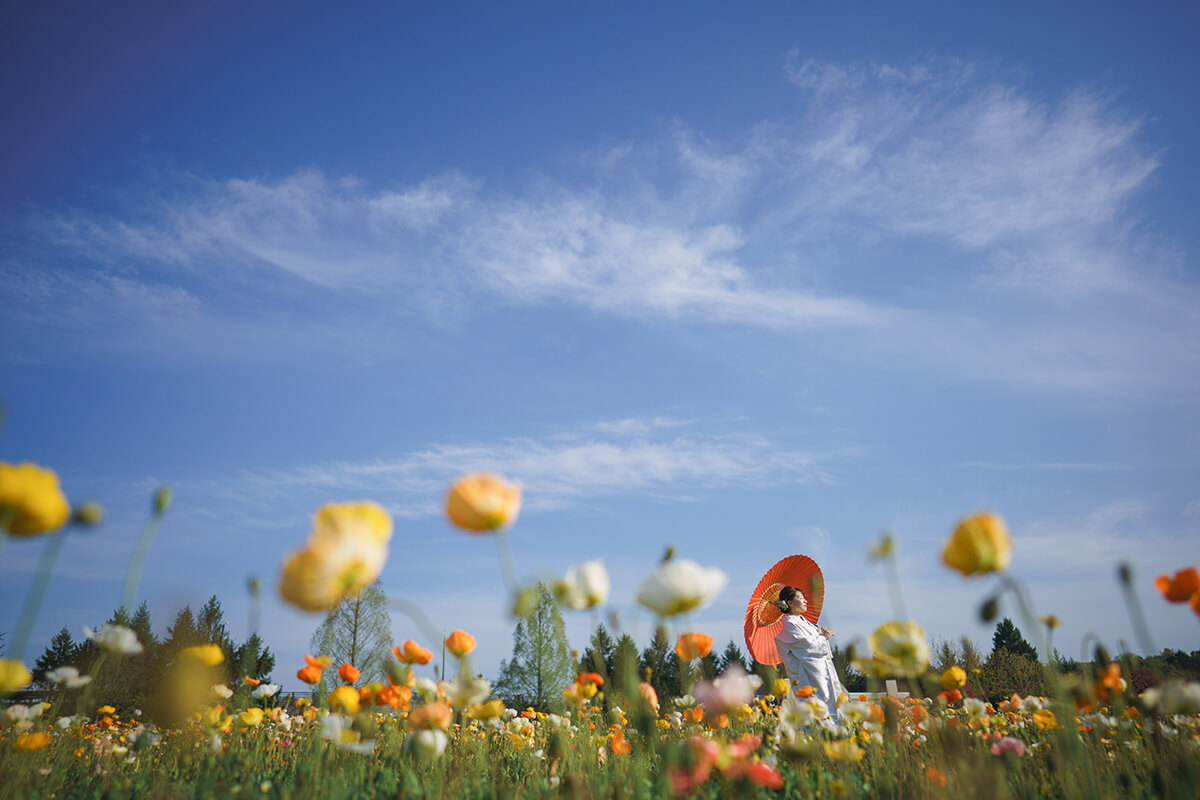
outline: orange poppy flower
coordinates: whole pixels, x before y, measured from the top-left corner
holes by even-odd
[[[1174,603],[1189,602],[1200,590],[1200,574],[1195,567],[1189,567],[1178,571],[1175,576],[1170,578],[1165,575],[1158,576],[1155,581],[1155,585],[1168,601]]]
[[[414,641],[410,639],[405,641],[402,646],[395,646],[393,652],[398,661],[407,664],[414,664],[423,665],[427,664],[432,660],[433,654],[430,650],[423,648]]]
[[[412,728],[435,728],[444,729],[448,728],[452,720],[452,712],[450,706],[443,702],[425,703],[412,712],[408,719]]]
[[[1126,682],[1122,679],[1120,665],[1114,662],[1109,664],[1103,671],[1097,681],[1096,688],[1097,697],[1103,702],[1108,702],[1114,695],[1123,692],[1126,687]]]
[[[522,491],[520,485],[510,483],[502,477],[491,473],[476,473],[459,478],[451,488],[446,500],[446,512],[451,522],[460,529],[471,532],[489,532],[508,527],[515,522],[521,505]]]
[[[674,650],[680,659],[687,661],[705,657],[712,651],[713,643],[713,638],[707,634],[693,632],[680,635]]]
[[[255,687],[261,684],[262,681],[260,679],[256,679],[249,676],[243,676],[241,679],[242,683],[246,685]]]
[[[309,684],[316,684],[320,682],[324,671],[320,668],[309,664],[302,668],[297,673],[298,679]]]
[[[591,685],[599,686],[604,684],[604,678],[596,672],[582,672],[575,678],[575,683],[580,686]]]
[[[1190,602],[1190,606],[1197,615],[1200,615],[1200,592],[1196,592],[1198,593],[1193,594]]]
[[[359,670],[350,663],[345,663],[338,668],[338,676],[344,683],[352,684],[359,680],[361,674]]]
[[[332,659],[327,656],[323,656],[316,658],[306,654],[304,658],[307,664],[323,671],[326,668],[331,665]]]
[[[461,658],[472,652],[476,647],[476,640],[470,635],[461,630],[455,630],[446,638],[445,643],[446,648],[456,657]]]
[[[940,770],[933,768],[929,768],[926,773],[926,778],[930,783],[943,788],[947,785],[947,781],[945,774]]]
[[[611,745],[614,755],[627,755],[631,753],[631,745],[624,737],[622,731],[618,728],[613,732]]]
[[[796,692],[796,696],[802,699],[807,699],[815,694],[815,688],[809,685],[805,685],[797,688]]]

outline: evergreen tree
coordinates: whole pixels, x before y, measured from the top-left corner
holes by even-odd
[[[763,686],[770,690],[773,686],[774,682],[779,676],[778,671],[775,665],[764,664],[756,660],[752,660],[753,673],[759,677],[763,682]]]
[[[595,672],[602,675],[606,681],[613,673],[613,657],[617,646],[602,623],[597,626],[591,638],[589,646],[584,652],[579,662],[579,672]]]
[[[616,704],[626,708],[629,706],[629,698],[638,691],[637,687],[640,680],[637,645],[629,634],[623,634],[617,642],[613,657],[612,678],[605,696]]]
[[[336,679],[337,667],[344,663],[351,663],[360,671],[363,683],[385,679],[385,672],[392,648],[391,618],[387,608],[387,598],[377,581],[366,586],[360,593],[348,595],[330,610],[325,620],[312,637],[310,647],[318,653],[332,658],[334,669],[326,670],[319,691],[328,691]]]
[[[76,645],[72,638],[68,628],[64,626],[53,638],[43,653],[36,661],[32,671],[34,683],[46,688],[50,683],[45,679],[45,673],[59,667],[73,664],[76,653]]]
[[[706,680],[712,680],[720,674],[720,663],[717,655],[711,652],[700,659],[698,667],[699,678]]]
[[[167,630],[167,635],[162,644],[162,652],[165,660],[172,661],[183,648],[203,643],[192,612],[190,606],[186,606],[178,612],[174,622]]]
[[[655,690],[661,703],[678,696],[677,658],[672,651],[671,644],[664,625],[659,625],[650,643],[641,655],[641,667],[644,672],[649,671],[648,681]],[[669,660],[674,656],[675,662]]]
[[[268,681],[275,665],[275,657],[259,636],[255,632],[243,643],[234,649],[234,662],[238,668],[238,676],[246,676],[263,681]]]
[[[719,673],[724,673],[729,666],[736,663],[746,672],[751,672],[748,664],[740,649],[734,640],[731,638],[726,647],[720,656],[718,665]]]
[[[1003,649],[1015,654],[1037,661],[1038,657],[1037,651],[1029,642],[1025,640],[1016,626],[1009,618],[1005,617],[998,623],[993,636],[993,654],[997,651]]]
[[[225,655],[225,664],[234,664],[235,649],[223,616],[223,610],[217,597],[212,595],[196,616],[196,627],[198,636],[202,644],[217,644]]]
[[[531,706],[540,711],[558,710],[563,704],[562,690],[572,679],[573,664],[565,634],[564,622],[558,605],[549,589],[540,582],[536,587],[536,599],[532,609],[518,619],[513,635],[513,651],[510,659],[501,663],[500,672],[494,688],[495,693],[511,706],[520,707]]]

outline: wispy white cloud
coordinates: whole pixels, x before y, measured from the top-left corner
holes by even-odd
[[[198,339],[247,309],[230,309],[230,280],[271,308],[306,304],[305,320],[376,348],[395,338],[379,334],[408,315],[460,315],[476,308],[572,306],[609,317],[762,327],[786,334],[819,329],[823,342],[857,355],[986,380],[1087,391],[1197,391],[1200,314],[1196,287],[1179,275],[1179,252],[1140,233],[1138,203],[1161,160],[1139,140],[1141,123],[1100,92],[1075,92],[1053,101],[990,78],[969,63],[933,59],[912,64],[835,64],[791,58],[785,72],[797,91],[797,113],[750,127],[741,141],[715,142],[679,122],[658,141],[626,144],[580,157],[591,178],[576,181],[547,176],[522,186],[490,186],[453,171],[403,186],[382,187],[309,169],[281,179],[246,178],[192,183],[183,198],[150,202],[135,220],[74,212],[40,215],[30,222],[41,248],[70,254],[111,279],[155,289],[160,302],[174,288],[186,292]],[[117,316],[122,308],[84,271],[96,308]],[[264,321],[288,332],[268,343],[272,353],[301,326],[281,312]],[[8,263],[13,285],[28,284],[41,265]]]

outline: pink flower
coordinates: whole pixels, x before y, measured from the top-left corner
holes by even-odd
[[[740,666],[734,664],[727,668],[721,676],[711,681],[702,681],[692,690],[696,700],[705,707],[705,714],[713,717],[753,701],[757,689],[762,679],[747,674]]]
[[[1010,753],[1017,757],[1025,756],[1026,750],[1025,744],[1021,740],[1007,736],[1002,738],[996,743],[991,746],[991,751],[995,756],[1000,756],[1006,753]]]

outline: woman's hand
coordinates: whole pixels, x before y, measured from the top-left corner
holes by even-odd
[[[820,627],[819,631],[827,640],[835,635],[833,631],[825,627]]]

